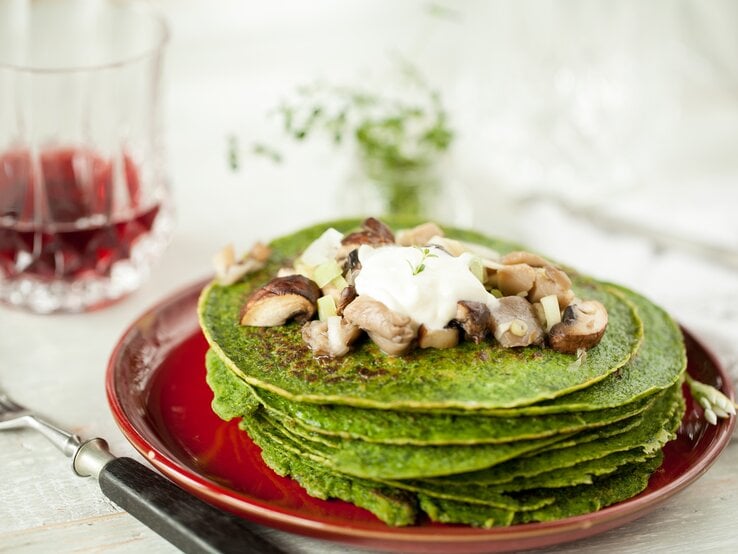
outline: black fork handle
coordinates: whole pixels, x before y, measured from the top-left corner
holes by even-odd
[[[198,499],[163,477],[131,458],[121,457],[107,462],[99,472],[99,482],[102,492],[112,501],[174,545],[186,553],[239,553],[250,552],[268,554],[285,554],[284,550],[272,544],[255,532],[256,525],[212,506]]]

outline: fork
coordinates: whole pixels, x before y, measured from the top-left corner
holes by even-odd
[[[188,553],[231,553],[256,552],[268,554],[285,554],[282,550],[257,534],[253,524],[208,504],[191,495],[168,480],[131,458],[114,456],[110,452],[106,441],[100,437],[85,440],[54,425],[14,401],[0,387],[0,431],[10,430],[33,429],[45,436],[54,446],[72,460],[72,469],[79,477],[95,477],[104,495],[181,550]]]

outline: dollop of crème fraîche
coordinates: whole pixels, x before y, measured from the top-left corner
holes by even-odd
[[[358,255],[362,270],[356,278],[355,286],[357,294],[368,296],[380,302],[396,313],[407,316],[419,325],[423,325],[428,329],[442,329],[457,315],[458,301],[473,301],[487,305],[490,310],[494,310],[499,302],[484,286],[470,269],[470,264],[477,258],[469,252],[453,257],[439,247],[431,246],[425,248],[396,246],[392,245],[377,247],[364,245],[359,248]]]

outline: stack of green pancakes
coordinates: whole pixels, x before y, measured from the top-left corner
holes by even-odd
[[[300,323],[265,328],[240,326],[240,312],[250,293],[270,280],[280,267],[287,266],[329,226],[346,233],[360,224],[352,220],[319,225],[274,241],[268,266],[230,286],[211,285],[202,292],[199,308],[201,326],[211,346],[206,359],[208,384],[214,392],[213,409],[223,419],[241,418],[241,427],[262,450],[263,459],[277,474],[294,478],[312,497],[342,499],[369,510],[389,525],[411,525],[427,517],[435,521],[486,527],[551,520],[591,512],[636,495],[645,488],[652,473],[663,463],[662,447],[674,437],[684,410],[681,385],[686,359],[681,333],[669,315],[639,294],[568,271],[578,298],[600,300],[608,309],[609,323],[602,341],[583,356],[563,354],[544,347],[502,348],[490,339],[478,345],[468,341],[448,350],[415,350],[401,357],[386,356],[370,340],[362,341],[347,357],[316,359],[302,339]],[[448,237],[484,245],[504,254],[520,246],[468,231],[443,228]],[[388,220],[395,229],[418,223]]]

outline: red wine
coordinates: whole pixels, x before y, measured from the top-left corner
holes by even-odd
[[[115,168],[112,162],[83,149],[59,148],[41,152],[39,167],[34,169],[29,151],[17,150],[0,155],[0,278],[13,279],[23,276],[43,280],[75,281],[79,279],[108,276],[114,263],[129,258],[135,242],[151,230],[159,211],[159,205],[141,206],[139,175],[136,166],[128,156],[123,157],[122,167]],[[114,182],[124,183],[124,187],[114,190]],[[114,171],[120,171],[119,179],[114,181]],[[39,171],[44,179],[33,178]]]

